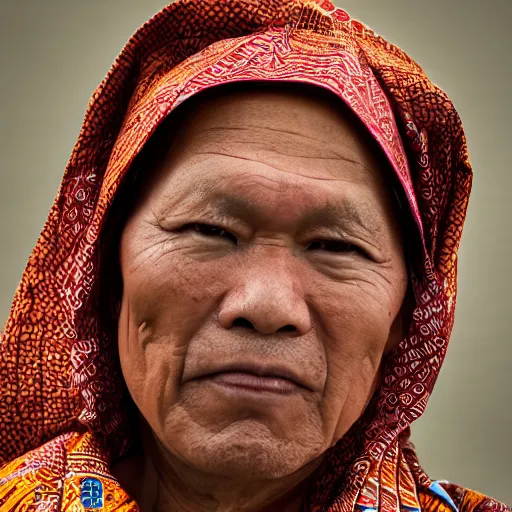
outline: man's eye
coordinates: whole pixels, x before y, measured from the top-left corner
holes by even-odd
[[[231,241],[236,244],[237,240],[235,236],[231,233],[219,227],[207,224],[195,223],[190,223],[192,224],[187,224],[180,228],[180,231],[191,230],[208,237],[214,237],[225,238]]]
[[[316,240],[309,243],[307,247],[308,250],[321,250],[331,252],[340,252],[347,253],[356,252],[360,253],[362,252],[360,248],[354,245],[341,240]]]

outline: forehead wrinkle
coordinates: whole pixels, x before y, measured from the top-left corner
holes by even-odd
[[[257,161],[258,164],[264,165],[278,171],[293,175],[320,181],[344,181],[340,178],[332,177],[333,178],[309,175],[300,173],[296,171],[289,171],[285,169],[280,168],[268,163],[260,161]],[[195,152],[194,155],[211,155],[227,157],[237,159],[254,163],[256,161],[252,158],[249,158],[241,156],[237,156],[217,151],[202,151],[200,152]],[[267,177],[267,179],[271,180],[271,178]]]
[[[211,131],[215,132],[230,131],[270,131],[292,135],[296,135],[300,137],[312,140],[316,142],[324,142],[323,140],[305,134],[290,130],[271,127],[269,126],[264,126],[252,125],[248,124],[243,126],[227,127],[221,126],[204,128],[201,130],[203,133]]]
[[[253,134],[256,132],[260,132],[266,135],[262,140],[254,140],[254,136],[247,139],[236,140],[230,134],[229,139],[215,137],[206,137],[208,143],[214,144],[217,149],[220,143],[225,144],[229,147],[242,146],[259,146],[273,153],[285,156],[291,156],[296,158],[326,160],[340,160],[356,165],[366,172],[370,172],[368,168],[360,161],[356,159],[340,153],[332,145],[326,144],[325,137],[321,139],[290,130],[281,129],[249,125],[242,127],[212,127],[202,129],[200,133],[202,135],[212,132],[216,134],[226,131],[233,132],[249,132]],[[279,144],[275,144],[275,137],[267,133],[268,131],[295,136],[309,141],[313,141],[313,145],[305,144],[303,140],[298,141],[291,137],[283,139],[279,139]],[[200,142],[201,138],[200,134],[195,134],[196,144]],[[283,145],[293,153],[288,153],[280,149]],[[313,154],[307,154],[308,150]],[[222,154],[216,151],[215,154]],[[266,138],[270,142],[265,142]],[[295,154],[294,150],[299,150]],[[298,154],[302,152],[306,154]]]

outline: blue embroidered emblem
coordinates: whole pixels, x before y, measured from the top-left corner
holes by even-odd
[[[81,503],[84,508],[91,509],[98,509],[103,507],[103,487],[102,483],[99,479],[95,478],[84,478],[81,482],[81,490],[80,497]]]

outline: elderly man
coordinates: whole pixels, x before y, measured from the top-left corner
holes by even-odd
[[[123,290],[119,326],[119,353],[125,381],[137,406],[154,435],[145,455],[150,479],[162,477],[162,497],[173,511],[175,497],[190,509],[255,510],[285,494],[287,502],[275,510],[299,510],[305,482],[322,461],[325,451],[336,443],[361,416],[377,386],[382,356],[396,346],[403,335],[400,311],[407,286],[407,272],[398,214],[381,165],[350,117],[344,117],[334,98],[295,87],[264,90],[240,88],[193,103],[164,157],[151,172],[142,164],[139,172],[151,177],[149,183],[132,188],[143,191],[121,234],[120,256]],[[132,494],[144,496],[149,487],[140,479],[141,489]]]
[[[305,0],[234,2],[183,0],[170,5],[135,34],[92,99],[58,197],[21,281],[4,335],[1,366],[2,411],[0,489],[0,510],[248,511],[435,510],[508,510],[503,504],[452,484],[430,480],[420,467],[409,439],[409,424],[422,413],[443,359],[453,322],[457,249],[472,178],[460,120],[448,99],[405,54],[327,2]]]

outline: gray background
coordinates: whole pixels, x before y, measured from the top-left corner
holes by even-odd
[[[512,504],[512,390],[510,375],[512,352],[510,252],[512,248],[510,213],[512,182],[511,161],[512,0],[366,0],[345,0],[337,4],[409,53],[452,98],[463,120],[475,173],[474,187],[460,254],[459,293],[455,327],[447,358],[425,416],[413,425],[413,436],[423,465],[433,478],[451,480]],[[0,331],[9,311],[12,297],[28,257],[45,220],[79,130],[88,99],[129,37],[139,26],[167,3],[162,0],[42,0],[0,0]]]

